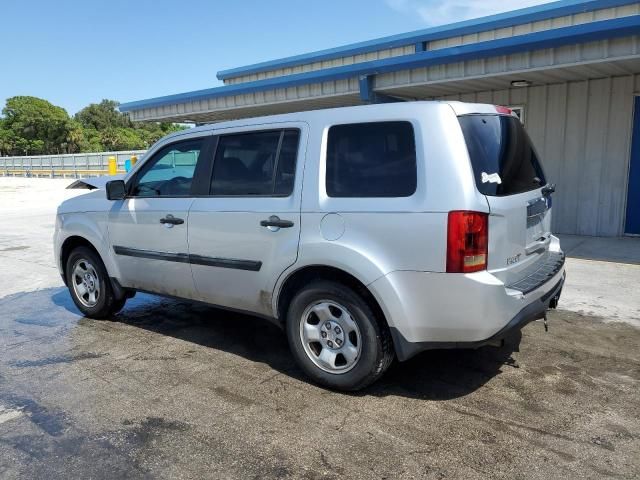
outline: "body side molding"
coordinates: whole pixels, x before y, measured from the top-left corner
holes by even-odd
[[[224,258],[212,257],[182,253],[175,253],[161,252],[118,246],[113,246],[113,250],[117,255],[134,257],[183,263],[189,263],[193,265],[200,265],[244,270],[251,271],[260,271],[263,262],[251,260]]]

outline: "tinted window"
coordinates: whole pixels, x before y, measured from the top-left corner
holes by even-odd
[[[196,166],[204,142],[203,138],[177,143],[165,147],[158,152],[145,165],[131,193],[133,196],[144,197],[171,196],[186,196],[190,194],[192,181]]]
[[[408,122],[381,122],[332,126],[329,130],[326,166],[326,186],[327,194],[332,197],[405,197],[415,193],[417,181],[415,140],[412,125]]]
[[[278,195],[289,195],[293,190],[295,175],[295,171],[299,139],[299,130],[286,130],[284,134],[277,167],[274,192]]]
[[[215,157],[211,189],[212,195],[288,195],[292,192],[294,179],[299,137],[299,130],[277,130],[224,136],[220,137]]]
[[[471,115],[459,117],[474,172],[477,188],[481,193],[491,196],[502,196],[515,194],[532,190],[538,188],[546,183],[542,169],[532,144],[520,121],[516,118],[508,116],[490,115]]]

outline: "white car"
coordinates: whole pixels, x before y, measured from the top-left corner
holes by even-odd
[[[557,238],[550,233],[551,195],[555,187],[547,182],[536,152],[518,118],[502,107],[454,102],[406,102],[304,112],[208,125],[176,133],[160,140],[123,180],[86,179],[74,186],[103,187],[63,202],[58,209],[54,247],[59,269],[77,307],[88,317],[106,318],[118,311],[137,290],[202,302],[269,318],[285,328],[295,360],[313,380],[335,389],[358,390],[380,377],[396,356],[401,362],[426,349],[479,346],[496,343],[557,304],[565,276],[564,257]]]

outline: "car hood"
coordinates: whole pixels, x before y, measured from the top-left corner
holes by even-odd
[[[84,212],[84,213],[93,212],[108,212],[113,205],[113,202],[107,199],[104,189],[104,184],[108,181],[114,179],[114,177],[104,177],[105,181],[93,183],[94,178],[84,180],[79,180],[68,186],[66,191],[65,200],[58,206],[57,213],[59,215]]]
[[[124,179],[125,175],[123,173],[119,175],[92,177],[83,178],[76,181],[69,185],[66,189],[87,189],[91,190],[96,189],[104,189],[107,182],[114,180],[120,180]]]

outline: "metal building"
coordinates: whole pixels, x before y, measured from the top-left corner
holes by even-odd
[[[451,99],[498,104],[516,108],[543,158],[548,177],[558,185],[554,200],[554,230],[560,233],[611,236],[640,233],[640,40],[640,0],[565,0],[507,13],[242,67],[217,73],[225,86],[122,104],[120,110],[129,112],[133,121],[158,120],[202,123],[288,112],[402,99]]]

